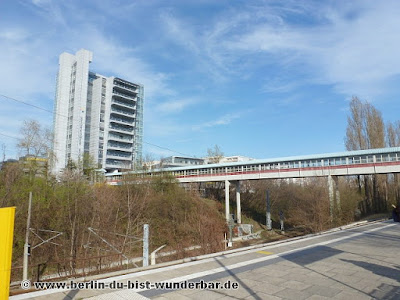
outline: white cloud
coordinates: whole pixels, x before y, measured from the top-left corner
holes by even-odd
[[[37,6],[42,7],[46,6],[50,4],[51,4],[51,0],[32,0],[32,3]]]
[[[27,38],[28,34],[24,29],[16,27],[9,27],[11,28],[6,28],[0,31],[0,39],[2,40],[11,42],[12,41],[16,41],[25,40],[23,39]]]
[[[30,34],[28,30],[22,27],[3,27],[0,31],[0,65],[2,66],[0,74],[0,81],[2,82],[1,93],[31,103],[35,102],[35,98],[39,95],[49,97],[54,94],[55,71],[57,67],[57,62],[52,61],[53,55],[45,42],[46,33],[41,36],[34,36]],[[45,103],[41,98],[37,104],[48,108],[49,103]],[[56,66],[51,66],[53,62]]]
[[[199,102],[199,100],[193,99],[188,98],[190,99],[185,98],[187,99],[168,100],[156,106],[155,109],[160,112],[164,114],[173,114],[178,113],[190,106],[195,104]]]
[[[292,89],[295,85],[302,86],[297,82],[290,82],[301,77],[304,84],[331,85],[337,92],[347,95],[357,94],[362,97],[373,98],[384,94],[387,89],[394,88],[387,83],[391,78],[400,74],[400,61],[398,57],[400,41],[397,37],[400,30],[400,3],[396,1],[354,1],[339,5],[335,2],[320,2],[314,1],[306,3],[296,1],[274,2],[262,2],[229,9],[225,12],[211,16],[208,23],[199,25],[187,18],[183,19],[169,11],[162,16],[168,39],[186,50],[192,58],[194,66],[210,76],[216,81],[226,82],[235,77],[252,78],[256,68],[261,69],[264,65],[266,75],[270,73],[269,67],[274,66],[281,72],[293,73],[292,77],[286,76],[287,82],[278,86],[266,85],[265,91],[274,91]]]
[[[64,5],[68,5],[67,1],[40,0],[32,0],[32,3],[38,14],[45,18],[49,21],[55,24],[59,24],[66,27],[67,26],[67,22],[65,16],[65,9]]]
[[[205,122],[201,124],[193,126],[192,129],[195,130],[201,130],[206,128],[210,128],[212,127],[226,125],[230,124],[233,120],[240,118],[242,114],[240,113],[228,113],[214,120]]]
[[[255,23],[246,32],[226,38],[224,42],[225,47],[246,57],[263,53],[267,54],[277,63],[284,67],[293,66],[298,68],[297,72],[305,74],[315,83],[333,85],[338,92],[346,94],[357,94],[368,95],[372,97],[382,93],[383,82],[400,73],[400,62],[397,58],[400,41],[397,37],[400,29],[400,20],[398,16],[400,12],[400,6],[398,2],[389,2],[384,5],[362,5],[362,2],[354,2],[353,10],[357,10],[357,5],[361,7],[356,15],[349,17],[349,9],[342,10],[329,8],[322,9],[323,14],[318,17],[324,18],[314,25],[292,25],[287,19],[280,27],[275,24]],[[303,11],[302,14],[312,14],[312,11]]]
[[[261,90],[264,92],[269,93],[286,93],[294,91],[295,89],[299,87],[302,83],[300,80],[295,82],[293,82],[287,79],[278,77],[273,77],[275,78],[268,78],[263,86]]]
[[[221,53],[212,51],[216,42],[213,35],[205,31],[204,32],[191,24],[183,21],[169,13],[165,13],[160,16],[164,26],[165,34],[166,39],[178,45],[182,50],[186,50],[186,54],[190,59],[193,68],[210,77],[217,82],[226,82],[228,73],[232,73],[234,70],[226,68],[225,64],[221,63],[222,58],[220,57]]]

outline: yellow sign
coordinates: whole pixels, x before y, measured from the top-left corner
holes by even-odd
[[[13,238],[14,225],[15,207],[10,207],[6,208],[0,208],[0,300],[8,299],[9,294],[11,267],[12,252]]]

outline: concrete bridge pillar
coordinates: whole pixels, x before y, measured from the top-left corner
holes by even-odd
[[[229,194],[230,181],[226,180],[225,181],[225,207],[226,221],[229,222],[231,217],[230,214]],[[236,181],[235,184],[236,192],[237,216],[237,223],[240,224],[241,224],[241,211],[240,192],[240,181]]]
[[[225,180],[225,208],[226,220],[228,224],[230,220],[230,216],[229,199],[229,192],[230,182],[227,180]]]
[[[240,181],[236,181],[236,195],[237,213],[237,223],[240,224],[241,224],[241,210],[240,187]]]
[[[335,212],[340,212],[341,208],[340,199],[340,193],[338,187],[338,177],[336,176],[328,175],[328,187],[329,193],[330,209],[330,213],[331,221],[333,221],[335,217]]]

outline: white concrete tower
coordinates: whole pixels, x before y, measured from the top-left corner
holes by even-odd
[[[89,71],[89,65],[92,60],[92,52],[82,49],[74,55],[67,53],[60,54],[54,112],[54,140],[53,147],[55,158],[52,164],[52,173],[57,176],[67,165],[69,161],[76,163],[82,162],[85,153],[92,157],[99,167],[109,170],[120,169],[132,169],[141,158],[143,129],[143,86],[115,77],[107,77]]]
[[[55,155],[55,160],[53,164],[53,173],[57,173],[65,167],[70,159],[76,162],[82,158],[84,150],[84,133],[86,113],[86,106],[88,90],[88,86],[89,64],[92,60],[92,52],[82,49],[74,55],[67,53],[61,53],[59,61],[59,70],[57,78],[56,94],[54,114],[54,139],[53,148]]]

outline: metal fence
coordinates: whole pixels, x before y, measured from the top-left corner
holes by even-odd
[[[142,265],[142,257],[130,259],[128,260],[120,254],[111,254],[113,255],[98,256],[94,256],[87,258],[79,259],[75,259],[68,258],[63,260],[29,265],[29,279],[36,282],[43,281],[47,281],[81,277],[98,274],[106,272],[138,267]],[[12,285],[18,285],[22,278],[22,266],[16,266],[11,268],[11,279]]]

